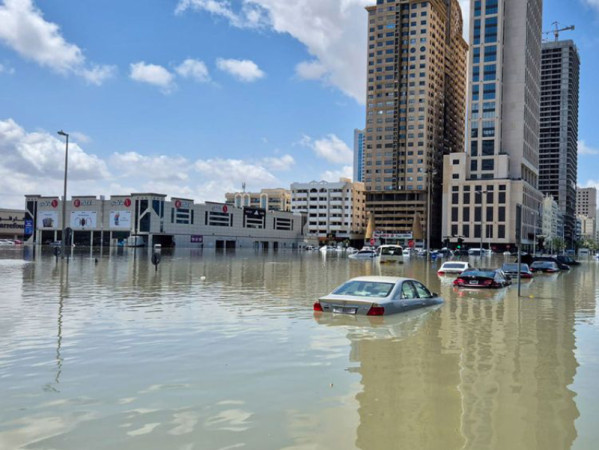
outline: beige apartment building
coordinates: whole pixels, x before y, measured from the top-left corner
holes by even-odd
[[[275,188],[273,189],[262,189],[259,193],[244,192],[226,193],[226,204],[234,206],[239,208],[246,207],[260,208],[269,211],[291,211],[291,193],[289,190],[281,188]]]
[[[585,216],[591,218],[596,218],[597,212],[597,192],[596,188],[592,187],[588,188],[584,188],[578,187],[576,193],[576,216]]]
[[[469,86],[468,137],[468,153],[445,155],[443,194],[443,235],[455,244],[460,237],[469,246],[479,246],[482,240],[498,250],[515,246],[517,241],[516,211],[519,204],[522,208],[521,244],[531,247],[538,231],[540,206],[543,196],[537,188],[539,175],[539,144],[541,33],[542,0],[488,0],[484,2],[473,2],[470,14],[470,42],[469,67],[471,82]]]
[[[307,222],[304,234],[309,239],[321,241],[334,240],[363,240],[367,220],[366,216],[364,187],[363,183],[352,181],[346,178],[341,178],[338,182],[314,181],[307,183],[291,183],[292,203],[292,213],[301,213],[307,215]]]
[[[403,234],[412,231],[415,215],[420,215],[425,230],[430,201],[432,241],[441,241],[441,188],[443,155],[463,150],[466,85],[466,58],[468,46],[462,36],[462,13],[457,0],[378,0],[376,4],[368,7],[368,45],[366,126],[364,132],[364,153],[363,180],[365,185],[367,210],[374,212],[376,230]]]

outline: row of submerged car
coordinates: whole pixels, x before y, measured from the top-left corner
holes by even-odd
[[[468,262],[458,261],[448,261],[443,264],[438,271],[438,275],[448,275],[453,274],[458,276],[453,283],[455,287],[487,288],[500,288],[512,284],[512,278],[516,278],[519,274],[521,279],[531,279],[535,273],[557,273],[568,269],[572,266],[581,264],[567,256],[552,257],[548,256],[534,257],[530,265],[526,263],[505,263],[499,268],[492,269],[488,268],[476,268],[471,266]]]
[[[440,304],[444,302],[443,298],[428,288],[421,282],[411,278],[382,276],[364,276],[350,279],[327,295],[320,298],[313,304],[313,309],[316,314],[327,313],[351,315],[382,316]],[[568,267],[580,264],[570,258],[559,261],[552,257],[539,257],[529,265],[525,263],[505,263],[498,269],[475,268],[465,261],[446,261],[438,271],[439,276],[453,274],[457,276],[453,283],[456,288],[502,288],[512,284],[512,278],[518,276],[518,270],[522,279],[531,279],[534,273],[554,273],[563,270],[557,263],[561,262]]]

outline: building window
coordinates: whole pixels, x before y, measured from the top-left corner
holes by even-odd
[[[490,156],[494,155],[494,141],[492,140],[483,140],[482,143],[482,155],[485,156]]]
[[[493,46],[486,46],[484,52],[484,62],[495,62],[497,59],[497,48],[494,44]]]
[[[505,207],[499,207],[498,210],[498,221],[501,222],[505,222],[505,211],[506,211]],[[501,198],[501,192],[500,194],[500,200]]]
[[[498,239],[505,239],[505,225],[498,225]]]
[[[483,159],[482,161],[482,165],[481,169],[484,170],[494,170],[494,160],[492,159]]]
[[[486,100],[494,100],[496,97],[496,87],[494,83],[489,83],[491,84],[484,84],[483,87],[483,99]]]
[[[457,207],[453,207],[451,217],[452,215],[452,220],[453,222],[457,222],[458,220],[459,209]]]
[[[469,222],[470,220],[470,208],[467,207],[463,209],[463,221],[465,222]]]

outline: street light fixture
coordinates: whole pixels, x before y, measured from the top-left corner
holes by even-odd
[[[65,157],[64,183],[63,197],[62,206],[62,229],[61,248],[61,252],[62,258],[64,258],[65,252],[66,228],[66,210],[67,188],[67,183],[68,161],[68,154],[69,134],[64,132],[63,130],[58,131],[58,135],[62,136],[66,138]]]

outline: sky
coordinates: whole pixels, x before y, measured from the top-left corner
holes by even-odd
[[[375,0],[102,0],[0,0],[0,208],[24,208],[24,194],[63,195],[65,141],[56,131],[63,130],[69,134],[69,195],[120,195],[135,192],[154,192],[201,201],[224,201],[224,192],[241,190],[243,182],[250,191],[316,180],[335,180],[352,174],[353,129],[365,127],[366,7]],[[562,34],[562,38],[575,40],[581,55],[578,185],[599,187],[599,133],[592,105],[599,103],[599,85],[594,81],[599,68],[599,0],[544,0],[544,29],[549,31],[554,20],[577,29]],[[460,0],[467,19],[470,0]]]

